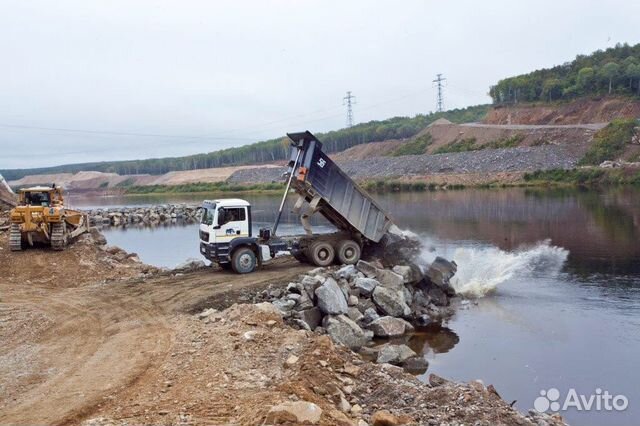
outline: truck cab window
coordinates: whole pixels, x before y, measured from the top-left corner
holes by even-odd
[[[243,208],[227,208],[226,211],[225,221],[228,222],[244,221],[246,218],[245,209]]]
[[[202,217],[201,222],[202,223],[206,225],[211,225],[213,224],[213,220],[214,210],[206,208],[204,210],[203,208],[203,213]]]

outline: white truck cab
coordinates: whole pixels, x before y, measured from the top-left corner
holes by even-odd
[[[200,239],[200,252],[207,259],[218,264],[225,269],[232,269],[236,272],[241,273],[253,272],[257,266],[272,259],[277,251],[286,250],[286,243],[278,244],[264,244],[270,237],[262,238],[266,235],[254,236],[252,227],[251,204],[241,199],[219,199],[217,200],[205,200],[202,206],[203,210],[199,233]]]

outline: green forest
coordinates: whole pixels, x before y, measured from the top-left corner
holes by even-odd
[[[172,171],[179,171],[228,166],[266,163],[288,158],[288,140],[285,136],[239,147],[225,149],[208,153],[179,157],[123,161],[84,163],[41,168],[4,170],[0,172],[7,180],[14,180],[30,174],[75,173],[82,171],[114,172],[120,174],[148,174],[157,175]],[[440,113],[420,114],[413,117],[396,117],[380,121],[372,121],[355,125],[352,127],[315,135],[323,142],[325,152],[338,152],[359,144],[381,141],[389,139],[399,139],[412,137],[438,118],[445,118],[455,123],[471,122],[481,120],[489,109],[489,105],[479,105],[460,109],[455,109]]]
[[[572,61],[551,68],[538,70],[525,74],[503,79],[490,88],[490,94],[495,104],[512,104],[524,102],[568,100],[582,96],[603,95],[615,94],[620,95],[640,96],[640,43],[633,46],[624,43],[605,50],[599,50],[588,55],[579,55]]]

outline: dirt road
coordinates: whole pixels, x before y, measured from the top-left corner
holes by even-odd
[[[107,396],[127,388],[161,365],[170,350],[176,331],[171,322],[172,316],[198,309],[199,305],[215,303],[219,295],[267,284],[298,274],[305,269],[295,262],[281,262],[249,277],[207,270],[181,276],[160,276],[145,278],[141,271],[145,269],[136,263],[122,264],[103,261],[104,254],[87,241],[80,242],[61,254],[38,248],[17,254],[7,251],[6,234],[0,236],[0,338],[3,343],[0,348],[0,424],[61,424],[74,423],[95,411]]]

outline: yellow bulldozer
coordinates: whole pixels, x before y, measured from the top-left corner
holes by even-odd
[[[63,250],[71,240],[89,230],[89,224],[88,215],[82,212],[65,208],[62,189],[54,184],[50,187],[40,186],[22,189],[18,193],[18,205],[11,210],[10,219],[11,223],[10,230],[10,247],[12,251],[19,251],[36,243],[49,245],[55,250]]]

